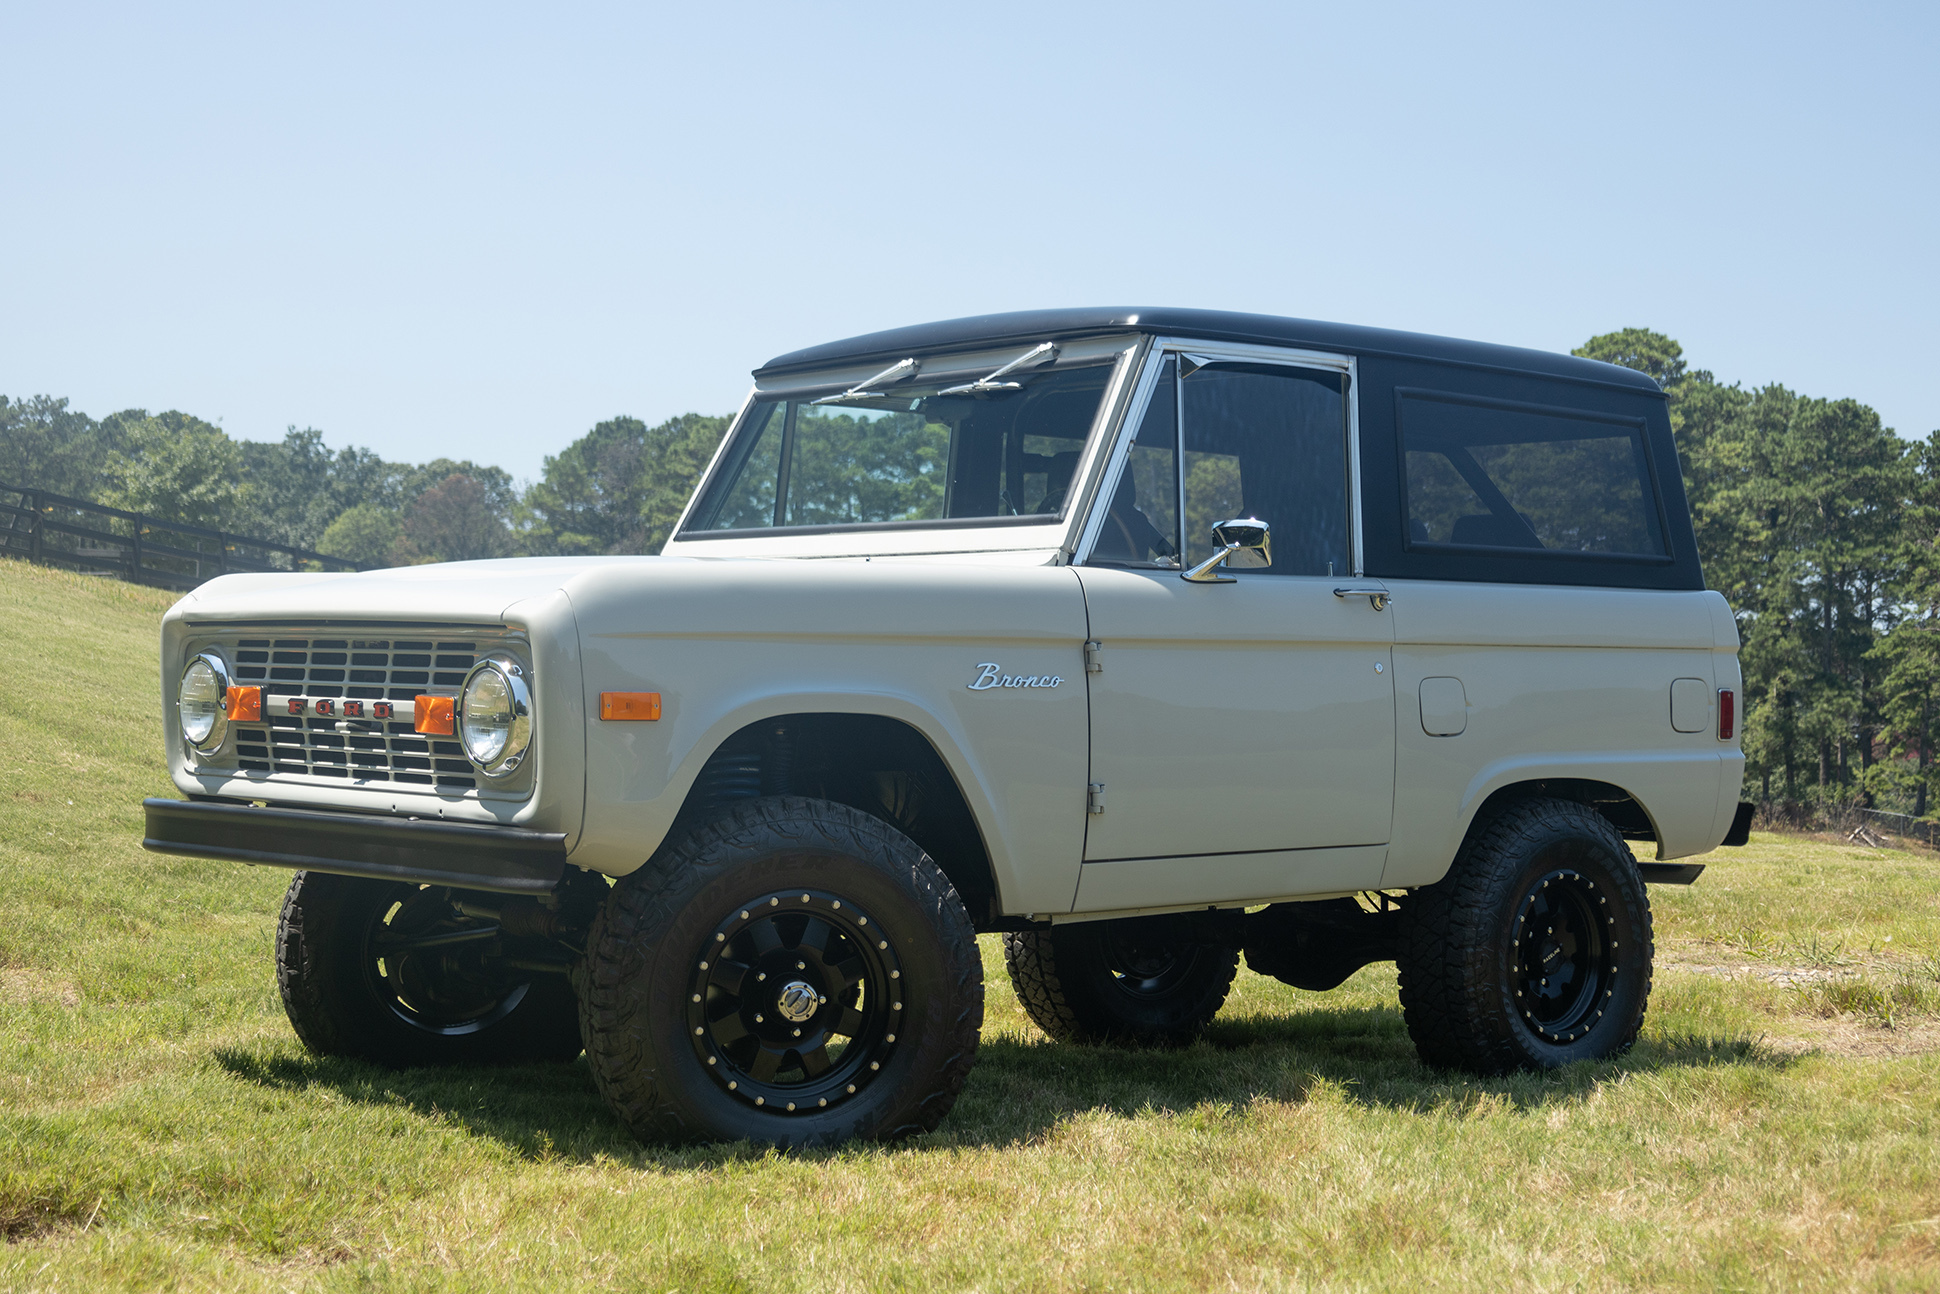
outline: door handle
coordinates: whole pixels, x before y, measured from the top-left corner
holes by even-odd
[[[1333,589],[1334,595],[1340,598],[1367,597],[1373,610],[1382,611],[1393,599],[1393,595],[1386,588],[1345,586]]]

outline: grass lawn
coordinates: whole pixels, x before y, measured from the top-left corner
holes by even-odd
[[[1489,1082],[1427,1072],[1417,1064],[1399,1018],[1392,966],[1369,968],[1336,992],[1310,995],[1245,972],[1206,1041],[1170,1054],[1053,1046],[1018,1011],[993,940],[984,943],[990,997],[981,1062],[956,1110],[936,1133],[904,1144],[784,1157],[745,1146],[668,1150],[633,1143],[604,1111],[583,1065],[401,1073],[307,1056],[290,1032],[270,979],[275,911],[288,874],[142,853],[139,799],[172,793],[158,755],[157,623],[168,595],[0,560],[0,1258],[0,1289],[525,1289],[724,1290],[1360,1288],[1940,1288],[1940,858],[1775,835],[1720,854],[1695,888],[1653,888],[1660,967],[1643,1042],[1622,1061]]]

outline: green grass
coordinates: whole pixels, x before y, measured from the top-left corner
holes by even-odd
[[[1020,1014],[989,940],[990,999],[982,1059],[959,1106],[937,1133],[908,1143],[784,1157],[745,1146],[671,1150],[632,1143],[605,1113],[583,1065],[400,1073],[304,1054],[284,1021],[269,975],[274,914],[286,874],[143,855],[138,800],[170,792],[158,758],[156,626],[166,595],[0,561],[0,1124],[0,1289],[612,1289],[616,1290],[1933,1288],[1940,1285],[1939,863],[1934,857],[1765,836],[1718,856],[1695,888],[1654,888],[1662,962],[1644,1041],[1622,1061],[1490,1082],[1429,1073],[1416,1063],[1398,1015],[1392,967],[1369,968],[1333,994],[1306,994],[1246,973],[1206,1041],[1175,1053],[1052,1046]]]

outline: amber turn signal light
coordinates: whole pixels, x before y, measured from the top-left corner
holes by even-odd
[[[454,697],[419,695],[415,698],[414,713],[414,728],[417,733],[430,735],[452,735],[455,731]]]
[[[605,721],[658,721],[661,716],[661,695],[656,692],[601,692],[600,697],[600,718]]]
[[[225,714],[227,719],[233,722],[260,722],[262,717],[261,700],[261,688],[254,686],[233,686],[227,689],[225,700]]]

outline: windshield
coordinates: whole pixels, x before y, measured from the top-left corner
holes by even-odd
[[[1055,364],[1055,347],[1030,352],[1038,367],[927,372],[910,360],[852,388],[756,401],[743,420],[683,533],[767,531],[779,528],[917,525],[975,519],[986,525],[1012,519],[1047,522],[1059,516],[1113,369],[1110,360]]]

